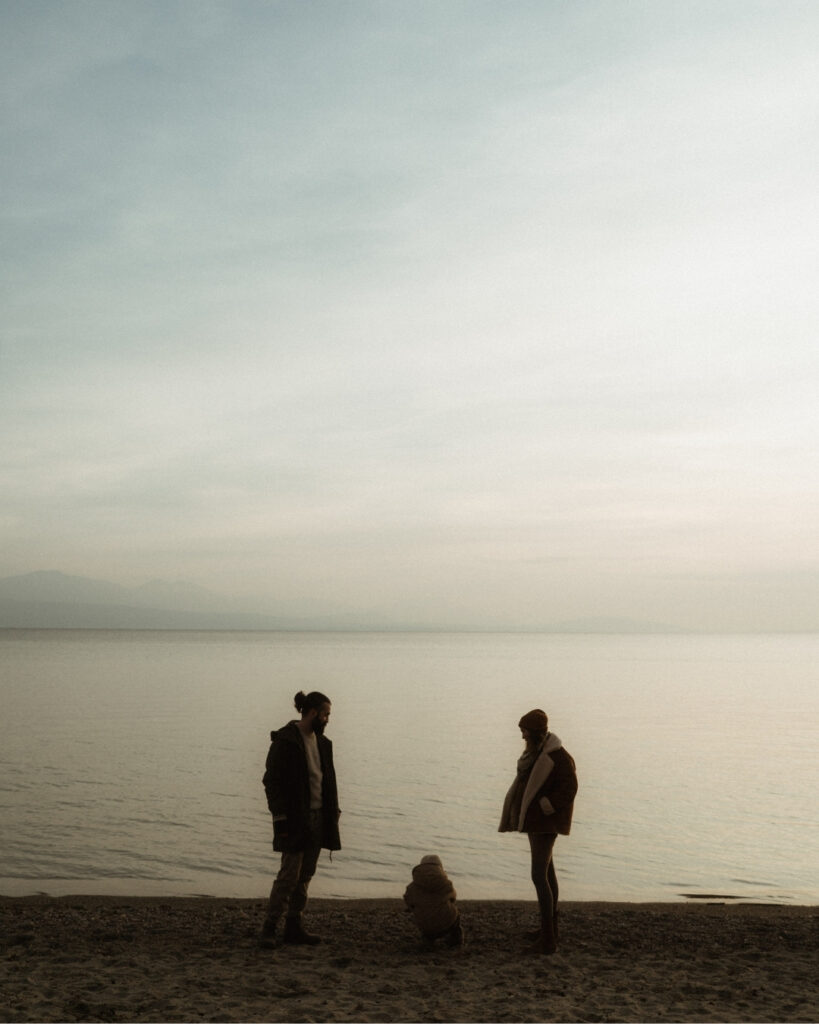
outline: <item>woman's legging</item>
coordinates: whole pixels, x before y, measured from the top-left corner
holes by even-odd
[[[558,898],[558,886],[552,857],[553,849],[557,837],[556,833],[528,833],[531,852],[531,878],[535,887],[540,908],[541,914],[549,919],[553,918],[557,910]]]

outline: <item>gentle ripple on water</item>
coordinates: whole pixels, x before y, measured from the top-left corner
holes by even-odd
[[[496,833],[499,809],[520,749],[516,718],[531,706],[544,706],[577,761],[581,785],[572,836],[558,840],[556,859],[564,898],[650,900],[720,892],[748,899],[819,903],[815,872],[819,844],[815,736],[819,707],[816,684],[818,637],[558,637],[554,636],[151,633],[88,631],[1,631],[3,678],[0,891],[264,894],[275,869],[261,779],[270,731],[290,718],[295,689],[320,688],[335,701],[328,734],[334,739],[342,802],[342,851],[322,860],[313,891],[329,896],[399,896],[421,854],[438,851],[463,898],[532,898],[526,838]]]

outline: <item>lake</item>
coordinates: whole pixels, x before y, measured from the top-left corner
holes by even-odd
[[[819,773],[817,769],[819,635],[730,636],[217,632],[2,630],[0,634],[0,764],[0,893],[266,896],[277,865],[261,779],[271,731],[296,716],[291,700],[297,690],[321,689],[334,701],[327,736],[333,740],[341,801],[342,851],[322,857],[311,894],[326,897],[401,896],[412,866],[426,853],[438,852],[461,898],[533,899],[525,836],[497,833],[501,805],[522,746],[517,721],[530,708],[541,707],[577,763],[580,786],[571,836],[557,840],[555,859],[563,899],[664,901],[713,895],[764,902],[819,904]]]

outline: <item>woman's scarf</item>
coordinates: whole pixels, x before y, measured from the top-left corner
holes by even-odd
[[[517,772],[519,780],[523,776],[529,773],[536,760],[540,754],[545,743],[546,738],[545,736],[537,746],[531,746],[527,745],[517,762]]]

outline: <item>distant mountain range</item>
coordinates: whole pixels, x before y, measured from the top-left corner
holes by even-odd
[[[400,623],[379,616],[345,615],[304,618],[257,614],[235,609],[229,600],[200,586],[181,581],[153,580],[140,586],[131,588],[105,581],[69,575],[56,571],[39,571],[0,579],[0,628],[259,630],[337,630],[341,631],[384,630],[440,631],[443,627],[430,623]],[[543,627],[543,633],[669,633],[682,631],[666,624],[611,618],[592,618],[558,622]],[[463,631],[479,631],[476,627],[462,626]]]
[[[189,583],[154,580],[137,587],[129,588],[110,582],[69,575],[56,571],[41,571],[0,579],[0,628],[97,628],[128,629],[289,629],[308,628],[304,620],[287,621],[269,616],[252,614],[232,609],[228,600],[201,587]]]

